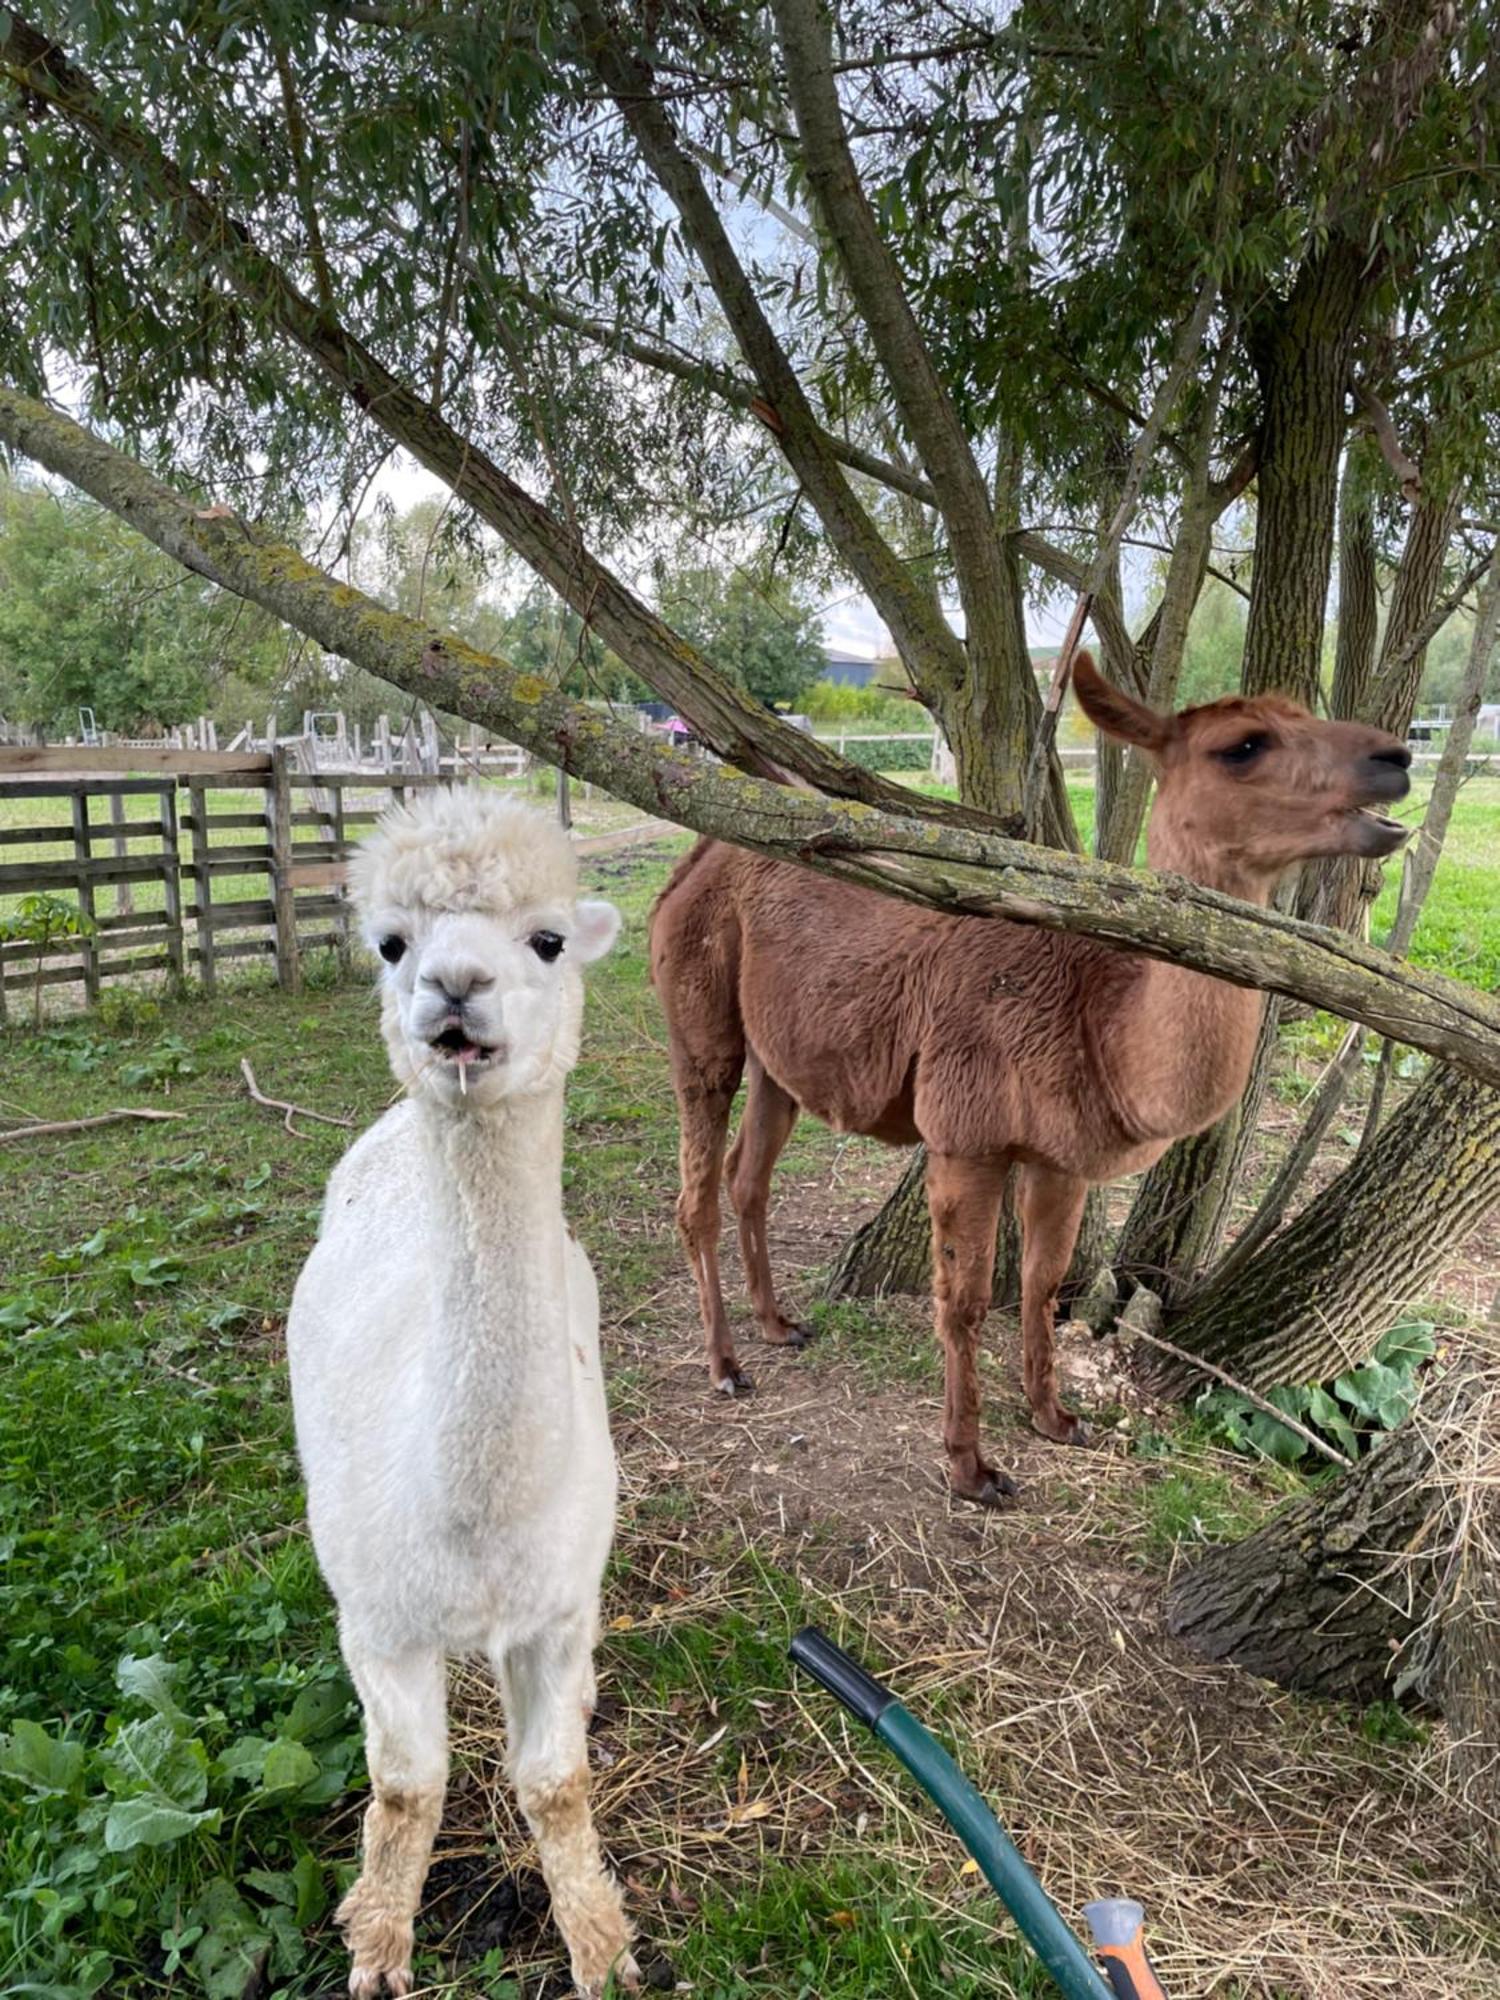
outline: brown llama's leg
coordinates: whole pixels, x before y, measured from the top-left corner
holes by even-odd
[[[729,1328],[719,1270],[720,1188],[730,1111],[743,1065],[742,1049],[706,1064],[695,1064],[673,1039],[673,1070],[680,1122],[680,1191],[677,1203],[677,1224],[697,1285],[711,1384],[728,1395],[749,1392],[753,1385],[739,1365]]]
[[[1087,1192],[1087,1182],[1036,1166],[1023,1166],[1017,1177],[1017,1209],[1022,1235],[1022,1318],[1024,1382],[1035,1428],[1047,1438],[1070,1445],[1088,1443],[1087,1426],[1058,1402],[1054,1352],[1054,1325],[1058,1290],[1066,1274],[1074,1251]]]
[[[979,1444],[978,1342],[990,1301],[999,1217],[1008,1170],[1007,1161],[978,1161],[929,1152],[927,1186],[933,1237],[936,1322],[945,1355],[944,1443],[948,1454],[950,1489],[957,1495],[994,1507],[1017,1490],[1013,1481],[982,1457]]]
[[[763,1337],[770,1343],[802,1348],[811,1336],[808,1328],[788,1321],[778,1307],[770,1263],[767,1234],[768,1195],[774,1165],[794,1126],[799,1108],[795,1100],[770,1078],[752,1049],[747,1058],[747,1092],[739,1132],[728,1156],[726,1176],[730,1197],[738,1217],[742,1257],[753,1304]]]

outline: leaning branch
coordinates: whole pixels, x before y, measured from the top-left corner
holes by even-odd
[[[1487,1082],[1500,1084],[1500,1002],[1454,981],[1404,965],[1348,936],[1248,905],[1183,880],[1083,860],[1061,851],[790,789],[666,749],[502,660],[376,604],[222,508],[199,509],[69,418],[13,391],[0,388],[0,440],[86,491],[195,573],[257,603],[324,646],[425,702],[488,726],[565,770],[677,824],[941,911],[1017,921],[1083,936],[1313,1003],[1427,1051]]]

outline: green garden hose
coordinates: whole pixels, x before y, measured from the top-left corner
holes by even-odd
[[[1088,1914],[1109,1976],[1107,1984],[977,1790],[948,1755],[891,1692],[820,1631],[810,1627],[797,1633],[790,1645],[790,1656],[885,1744],[940,1809],[1014,1919],[1017,1927],[1067,2000],[1166,2000],[1141,1948],[1140,1906],[1122,1901],[1090,1904]]]

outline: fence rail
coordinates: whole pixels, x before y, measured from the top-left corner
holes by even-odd
[[[223,961],[272,957],[281,987],[298,990],[304,952],[329,946],[347,967],[351,949],[350,910],[343,888],[352,839],[377,818],[390,799],[442,781],[436,773],[304,772],[288,746],[267,754],[148,750],[130,752],[129,763],[154,775],[120,776],[120,752],[72,746],[0,749],[0,800],[66,802],[66,811],[49,820],[28,811],[23,824],[0,828],[0,899],[71,891],[83,921],[84,935],[47,935],[45,915],[34,922],[31,934],[0,911],[0,1021],[21,996],[61,984],[81,985],[88,1005],[97,1003],[104,982],[159,969],[180,980],[190,964],[209,993]],[[245,794],[247,804],[225,804],[223,794]]]

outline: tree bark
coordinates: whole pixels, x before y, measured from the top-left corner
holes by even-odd
[[[1335,660],[1330,712],[1338,719],[1358,719],[1365,713],[1375,661],[1378,621],[1378,602],[1374,524],[1375,479],[1378,456],[1368,438],[1357,434],[1349,443],[1339,497],[1339,588]]]
[[[1324,1381],[1367,1359],[1377,1340],[1441,1267],[1451,1250],[1500,1198],[1500,1091],[1436,1064],[1377,1137],[1296,1219],[1225,1283],[1214,1279],[1189,1298],[1170,1328],[1176,1345],[1212,1360],[1253,1388]],[[1146,1370],[1154,1389],[1182,1395],[1201,1381],[1187,1365],[1161,1356]]]
[[[847,1241],[834,1264],[826,1287],[829,1298],[928,1295],[933,1283],[931,1228],[925,1188],[926,1148],[915,1148],[899,1184],[880,1210]],[[1089,1285],[1107,1257],[1108,1227],[1103,1189],[1090,1190],[1071,1265],[1060,1293],[1065,1302]],[[993,1283],[992,1306],[1003,1310],[1018,1305],[1020,1297],[1020,1237],[1010,1198],[1001,1214]]]
[[[1352,658],[1342,683],[1335,671],[1334,714],[1365,722],[1405,739],[1409,731],[1426,663],[1431,615],[1439,599],[1445,564],[1460,509],[1457,491],[1439,493],[1424,492],[1413,509],[1402,554],[1392,588],[1390,610],[1377,661],[1361,676]],[[1381,885],[1381,865],[1340,857],[1309,871],[1300,913],[1336,928],[1358,931]],[[1365,612],[1361,551],[1355,556],[1356,626],[1374,617],[1373,605]],[[1343,655],[1344,600],[1341,588],[1339,649]],[[1362,630],[1351,635],[1351,648],[1363,644]]]
[[[1249,697],[1280,690],[1313,707],[1317,696],[1350,362],[1357,320],[1371,283],[1368,262],[1351,242],[1336,237],[1304,264],[1289,298],[1252,331],[1252,348],[1261,387],[1255,550],[1241,689]],[[1271,1056],[1272,1023],[1263,1034],[1242,1104],[1211,1130],[1180,1142],[1144,1177],[1123,1233],[1120,1263],[1126,1269],[1152,1270],[1170,1297],[1217,1248],[1257,1120]]]
[[[1370,287],[1369,261],[1355,244],[1337,236],[1306,262],[1287,300],[1266,322],[1252,330],[1252,346],[1262,393],[1255,549],[1242,681],[1247,696],[1280,690],[1313,707],[1316,700],[1333,544],[1339,463],[1345,432],[1349,370],[1359,313]]]
[[[912,794],[909,812],[885,812],[766,781],[664,749],[498,657],[375,603],[223,507],[197,507],[60,412],[0,386],[0,440],[88,493],[193,572],[263,607],[327,648],[438,709],[487,725],[550,763],[680,825],[931,908],[973,917],[999,917],[1086,936],[1247,985],[1302,997],[1439,1056],[1481,1079],[1500,1085],[1500,1003],[1472,988],[1196,885],[921,818]]]
[[[1467,1356],[1429,1390],[1419,1411],[1334,1485],[1282,1507],[1259,1531],[1240,1542],[1215,1550],[1174,1582],[1165,1599],[1166,1628],[1206,1659],[1231,1661],[1281,1685],[1339,1700],[1367,1703],[1433,1679],[1415,1641],[1427,1638],[1446,1594],[1449,1565],[1463,1532],[1456,1488],[1478,1451],[1494,1458],[1487,1436],[1485,1370]],[[1496,1710],[1492,1687],[1476,1683],[1475,1666],[1497,1664],[1494,1631],[1474,1645],[1475,1623],[1461,1620],[1450,1664],[1455,1709],[1471,1708],[1492,1729]]]

